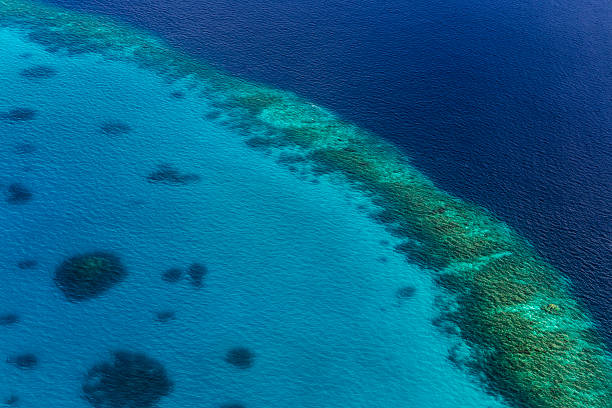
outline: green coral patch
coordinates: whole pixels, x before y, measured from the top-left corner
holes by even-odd
[[[102,294],[123,280],[127,274],[126,270],[118,257],[110,253],[104,252],[92,252],[74,256],[67,259],[58,266],[55,273],[55,282],[58,287],[70,301],[81,301],[96,297]]]

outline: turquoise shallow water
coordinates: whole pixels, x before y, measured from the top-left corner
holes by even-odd
[[[0,289],[0,313],[19,313],[20,323],[0,327],[0,354],[6,357],[29,351],[39,356],[39,366],[23,371],[10,364],[0,364],[0,398],[18,394],[21,406],[87,407],[80,395],[80,382],[88,368],[119,348],[145,352],[164,363],[176,387],[160,407],[213,407],[229,401],[239,401],[248,407],[499,407],[503,404],[483,391],[475,379],[456,367],[447,358],[458,342],[441,334],[432,323],[438,312],[434,299],[440,294],[431,281],[431,275],[393,250],[395,239],[366,214],[373,204],[338,177],[292,172],[276,163],[277,157],[248,148],[241,135],[207,116],[206,98],[196,96],[187,83],[171,84],[155,74],[128,63],[107,61],[96,55],[69,56],[49,53],[24,39],[25,32],[0,30],[1,81],[0,113],[20,106],[37,110],[32,121],[0,121],[0,180],[3,190],[16,181],[32,190],[32,201],[19,205],[1,202],[0,227],[5,237],[0,253],[5,278]],[[53,282],[53,271],[65,257],[90,250],[109,250],[120,256],[129,271],[129,277],[102,297],[81,303],[68,303]],[[186,267],[193,262],[205,263],[209,271],[203,288],[194,288],[185,280],[173,285],[162,281],[161,274],[170,267]],[[146,177],[162,162],[201,176],[200,182],[174,186],[148,183]],[[222,360],[227,349],[245,345],[256,353],[254,366],[240,371]],[[39,65],[49,66],[58,72],[49,78],[25,78],[19,71]],[[100,127],[111,120],[129,124],[131,132],[115,135],[104,134]],[[155,311],[175,310],[177,319],[164,323],[154,321]],[[397,299],[397,289],[413,285],[417,292],[409,299]],[[26,270],[16,267],[22,259],[37,259],[37,267]],[[36,148],[27,154],[18,148],[25,142]],[[187,95],[183,100],[170,95],[178,89]]]

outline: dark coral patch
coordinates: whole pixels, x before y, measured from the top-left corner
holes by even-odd
[[[26,354],[21,354],[13,356],[7,358],[7,362],[16,366],[21,369],[31,369],[35,368],[38,364],[38,359],[36,355],[32,353],[24,353]]]
[[[270,136],[254,136],[244,141],[249,147],[262,149],[269,148],[275,148],[273,147],[279,148],[287,145],[286,141],[278,137]]]
[[[147,176],[147,180],[151,183],[156,183],[174,185],[184,185],[200,181],[200,176],[192,173],[181,173],[179,170],[168,164],[158,165],[157,170],[152,172]]]
[[[146,408],[155,406],[163,397],[169,395],[173,387],[173,383],[170,379],[163,365],[158,361],[143,354],[124,351],[113,352],[113,357],[111,361],[98,363],[91,368],[86,375],[82,386],[83,396],[91,405],[97,408]]]
[[[30,143],[21,143],[15,146],[15,153],[21,155],[34,153],[36,150],[36,146]]]
[[[155,319],[157,322],[164,323],[168,322],[175,319],[177,314],[173,311],[169,310],[162,310],[164,311],[159,311],[155,313]]]
[[[8,406],[15,405],[19,402],[19,398],[18,396],[13,394],[14,395],[11,395],[7,398],[4,400],[4,404]]]
[[[396,292],[396,297],[399,299],[407,299],[413,297],[417,289],[411,286],[404,286],[406,287],[399,288]]]
[[[13,313],[8,313],[4,314],[0,314],[0,326],[6,326],[18,323],[19,321],[19,317],[17,314]]]
[[[221,114],[219,111],[210,111],[204,115],[205,119],[212,121],[216,120],[220,118]]]
[[[44,79],[53,77],[57,74],[57,70],[49,66],[43,65],[36,65],[29,68],[24,69],[20,71],[20,76],[30,79]]]
[[[117,121],[111,121],[103,123],[100,127],[101,131],[105,134],[111,136],[118,136],[126,134],[132,131],[132,128],[127,124],[123,122]]]
[[[180,91],[174,91],[170,94],[172,98],[179,99],[184,99],[185,97],[185,96],[184,92]]]
[[[255,356],[253,352],[249,349],[245,347],[236,347],[231,349],[226,353],[225,360],[226,362],[235,366],[242,369],[246,369],[252,367],[254,360]]]
[[[179,281],[182,277],[183,273],[181,269],[177,268],[171,268],[167,270],[162,274],[162,280],[169,283],[175,283]]]
[[[199,263],[193,263],[188,269],[188,274],[190,278],[192,285],[196,287],[202,287],[204,278],[207,273],[207,267]]]
[[[221,405],[220,404],[220,408],[245,408],[245,406],[243,404],[239,403],[226,403]]]
[[[37,116],[37,111],[33,109],[22,107],[18,107],[20,108],[15,108],[8,111],[0,114],[0,119],[10,122],[20,122],[33,120]]]
[[[77,255],[66,260],[56,269],[55,276],[55,283],[62,291],[69,301],[80,301],[95,297],[105,292],[115,285],[122,281],[126,277],[127,272],[118,257],[110,253],[102,252],[94,252]]]
[[[10,204],[24,204],[32,199],[32,192],[28,188],[23,185],[19,183],[12,183],[8,188],[6,194],[6,201]]]
[[[23,270],[27,269],[31,269],[35,268],[38,264],[38,262],[36,260],[32,259],[24,259],[26,260],[22,260],[17,263],[18,268]]]
[[[379,256],[381,257],[376,258],[376,262],[377,261],[381,263],[386,263],[388,262],[388,258],[385,256]]]

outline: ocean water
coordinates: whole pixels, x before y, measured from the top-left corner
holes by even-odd
[[[51,0],[56,4],[110,15],[163,35],[171,44],[235,74],[297,92],[399,145],[411,160],[443,189],[487,208],[524,235],[550,261],[572,279],[574,292],[590,309],[612,346],[612,274],[612,217],[609,204],[612,200],[612,95],[612,8],[608,0],[480,1],[452,0],[383,1],[315,0],[273,1],[123,0]]]
[[[164,363],[176,385],[173,392],[161,402],[160,407],[216,407],[233,400],[249,407],[398,407],[402,406],[471,407],[504,407],[467,373],[453,365],[447,357],[458,341],[442,334],[431,322],[439,314],[434,301],[439,292],[433,285],[430,274],[392,249],[397,239],[366,215],[371,201],[337,177],[304,175],[279,166],[271,156],[249,148],[238,133],[207,118],[207,102],[185,83],[171,84],[156,74],[125,62],[108,61],[97,55],[52,54],[26,39],[28,33],[2,28],[0,77],[6,85],[0,94],[0,112],[20,107],[35,110],[32,120],[0,122],[2,189],[17,181],[32,191],[31,201],[14,205],[3,199],[0,226],[4,237],[0,255],[3,268],[0,290],[0,313],[17,313],[20,322],[0,327],[2,360],[23,353],[34,353],[40,361],[34,369],[21,369],[12,364],[0,363],[0,398],[19,397],[19,406],[88,407],[81,395],[81,381],[89,368],[119,348],[144,352]],[[53,272],[65,258],[79,253],[103,250],[118,254],[129,272],[127,279],[97,299],[69,303],[54,283]],[[163,272],[172,267],[185,268],[195,261],[208,267],[203,288],[195,288],[185,279],[173,285],[160,279]],[[153,184],[145,178],[161,163],[171,164],[183,172],[197,174],[202,180],[184,185]],[[256,354],[254,366],[243,371],[224,362],[226,350],[245,345]],[[105,123],[126,123],[131,131],[110,133],[101,131]],[[166,322],[155,321],[156,311],[175,311],[176,319]],[[413,297],[398,299],[395,291],[405,286],[416,288]],[[22,71],[34,68],[53,74],[24,78]],[[30,258],[38,263],[30,269],[20,269],[17,263]],[[177,91],[185,92],[182,99],[171,95]]]
[[[229,76],[159,41],[153,34],[95,16],[47,7],[27,0],[4,0],[0,5],[2,53],[0,111],[2,186],[5,196],[0,227],[6,237],[0,253],[5,272],[0,299],[3,364],[0,368],[0,395],[10,405],[10,395],[19,396],[19,405],[87,406],[80,388],[88,367],[110,358],[111,350],[141,351],[163,363],[175,385],[160,406],[267,406],[342,407],[445,406],[563,408],[609,407],[612,402],[612,360],[590,311],[574,298],[572,283],[507,224],[483,208],[461,201],[437,187],[389,143],[327,110],[292,93]],[[108,251],[118,256],[128,269],[127,278],[99,297],[79,302],[68,302],[54,281],[54,271],[67,257],[90,251]],[[201,287],[186,277],[173,284],[161,277],[170,267],[186,269],[196,262],[208,268]],[[255,355],[252,367],[238,368],[224,360],[232,347],[248,347]],[[26,352],[36,356],[34,367],[17,367],[16,358]],[[12,323],[6,314],[14,313],[19,321]]]

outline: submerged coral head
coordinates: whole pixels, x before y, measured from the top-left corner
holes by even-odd
[[[36,260],[32,259],[24,259],[26,260],[19,261],[17,264],[18,268],[21,269],[31,269],[35,268],[38,264],[38,262]]]
[[[23,354],[16,355],[7,358],[7,362],[21,369],[31,369],[35,368],[38,364],[38,359],[36,355],[32,353],[25,353]]]
[[[411,286],[404,286],[406,287],[399,288],[396,292],[396,297],[399,299],[407,299],[413,297],[417,289]]]
[[[207,273],[207,268],[203,264],[197,263],[193,263],[188,269],[188,274],[191,280],[192,285],[196,287],[203,287],[203,280]]]
[[[55,272],[55,283],[62,291],[67,298],[72,301],[80,301],[92,298],[100,295],[123,280],[127,276],[127,271],[117,256],[107,252],[92,252],[74,256],[62,262]]]
[[[18,315],[14,313],[8,313],[4,314],[0,314],[0,326],[6,326],[18,323],[19,319]]]
[[[99,363],[93,366],[86,375],[82,385],[83,397],[93,406],[97,408],[147,408],[155,406],[163,397],[169,395],[173,388],[173,383],[170,379],[164,366],[158,361],[144,354],[125,351],[114,351],[112,360]]]
[[[57,74],[57,70],[52,67],[44,65],[37,65],[24,69],[20,71],[20,75],[25,78],[32,79],[43,79],[52,77]]]
[[[13,123],[33,120],[37,114],[36,110],[29,108],[21,107],[17,107],[19,108],[14,108],[6,112],[0,113],[0,119],[9,122],[13,122]]]
[[[22,184],[18,183],[13,183],[7,188],[6,197],[6,201],[10,204],[22,204],[26,203],[31,200],[33,195],[31,191],[27,187]]]
[[[179,281],[182,277],[182,270],[178,268],[171,268],[167,270],[162,274],[162,280],[169,283],[175,283]]]
[[[132,131],[131,127],[127,124],[120,121],[109,121],[101,124],[100,130],[105,134],[111,136],[118,136],[126,134]]]
[[[249,349],[245,347],[236,347],[231,349],[226,353],[225,360],[228,363],[242,369],[246,369],[251,367],[254,363],[255,354]]]
[[[35,145],[31,143],[23,142],[25,143],[20,143],[15,146],[15,153],[19,155],[22,155],[34,153],[37,150]]]
[[[154,183],[174,185],[184,185],[199,182],[200,180],[200,176],[193,173],[183,173],[174,167],[168,164],[160,164],[155,171],[151,172],[147,177],[147,179],[150,183]]]
[[[164,323],[168,322],[175,319],[176,318],[176,314],[174,311],[170,310],[163,310],[155,313],[155,319],[157,322]]]

